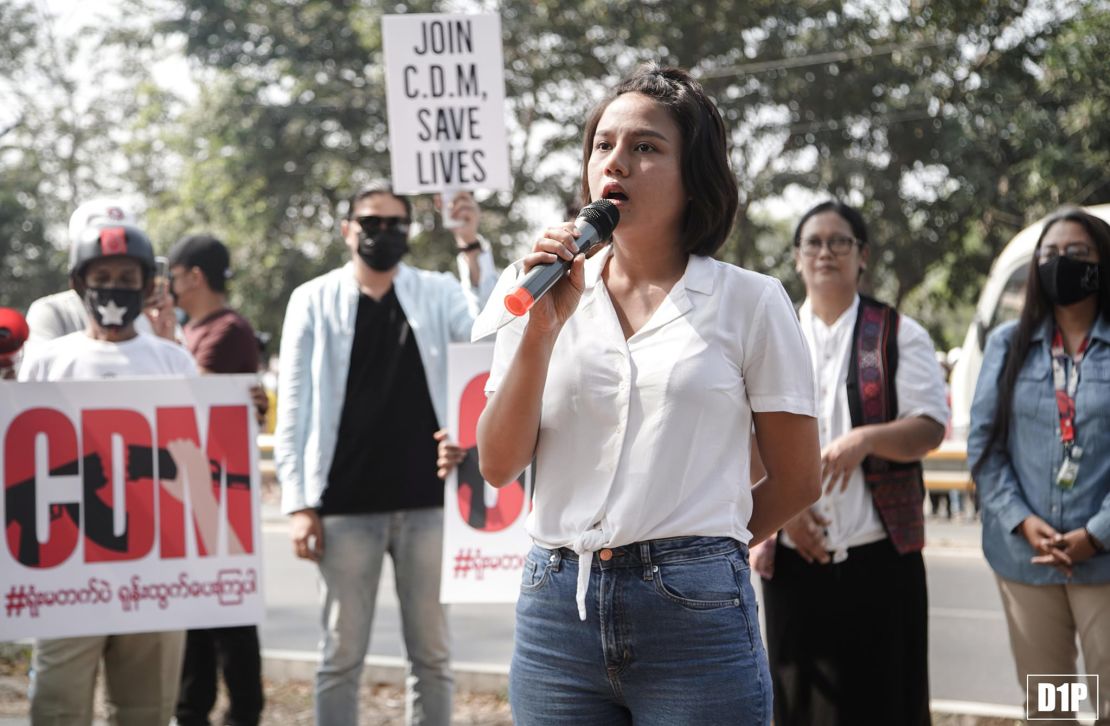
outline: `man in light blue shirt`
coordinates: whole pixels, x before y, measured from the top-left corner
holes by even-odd
[[[291,535],[296,556],[317,561],[322,580],[324,641],[316,682],[317,724],[349,724],[358,722],[358,683],[368,644],[383,556],[388,551],[393,562],[410,670],[405,720],[411,724],[449,724],[452,686],[446,617],[438,598],[442,547],[443,484],[436,474],[436,432],[446,425],[447,346],[451,341],[468,341],[473,320],[497,281],[489,246],[477,236],[479,209],[469,194],[456,195],[448,214],[460,224],[453,230],[458,251],[461,283],[450,274],[419,270],[399,262],[407,250],[412,205],[382,183],[362,188],[352,196],[340,230],[352,256],[349,264],[297,287],[289,300],[281,343],[275,457],[282,490],[282,511],[291,516]]]

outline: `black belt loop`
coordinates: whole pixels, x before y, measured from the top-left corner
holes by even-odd
[[[640,543],[640,552],[642,563],[644,568],[643,575],[643,579],[646,581],[652,581],[654,578],[653,569],[651,561],[650,548],[650,544],[646,541]]]

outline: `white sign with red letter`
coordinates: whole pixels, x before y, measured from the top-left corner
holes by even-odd
[[[459,190],[507,190],[511,188],[505,119],[504,78],[500,16],[494,14],[402,14],[382,17],[383,49],[386,71],[389,131],[393,190],[403,194]]]
[[[42,383],[0,383],[0,470],[5,543],[0,549],[0,641],[29,637],[59,637],[237,625],[261,622],[264,610],[261,576],[258,459],[255,422],[249,392],[253,375]]]
[[[531,502],[531,470],[526,471],[519,479],[497,490],[484,481],[479,471],[476,438],[477,423],[486,401],[484,390],[492,358],[493,344],[451,344],[448,355],[448,425],[452,439],[467,451],[467,457],[449,476],[445,493],[444,557],[441,585],[441,601],[445,603],[512,603],[517,599],[524,560],[531,543],[524,526]]]

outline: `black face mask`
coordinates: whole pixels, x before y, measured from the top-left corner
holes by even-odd
[[[84,296],[84,304],[89,313],[100,327],[116,330],[124,328],[133,323],[143,311],[143,291],[123,289],[88,287]]]
[[[372,236],[360,231],[359,236],[358,254],[367,265],[376,271],[388,271],[398,264],[401,258],[408,250],[407,232],[394,229],[384,229],[379,231]]]
[[[1097,263],[1086,262],[1062,256],[1057,256],[1038,266],[1039,281],[1052,304],[1064,306],[1072,305],[1085,299],[1100,290],[1099,267]]]

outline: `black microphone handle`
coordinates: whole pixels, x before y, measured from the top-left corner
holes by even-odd
[[[561,279],[567,274],[573,262],[561,258],[554,262],[539,264],[532,268],[518,286],[516,291],[506,298],[506,307],[510,306],[509,300],[518,294],[521,290],[525,291],[529,297],[523,301],[519,298],[515,298],[524,307],[518,311],[510,307],[509,311],[515,315],[521,315],[554,286]],[[578,254],[588,252],[599,240],[599,235],[596,229],[590,223],[583,223],[580,229],[581,234],[575,241]]]
[[[567,274],[573,262],[561,259],[551,263],[544,263],[536,266],[529,272],[519,286],[529,292],[534,300],[538,300],[545,294],[563,277]]]

